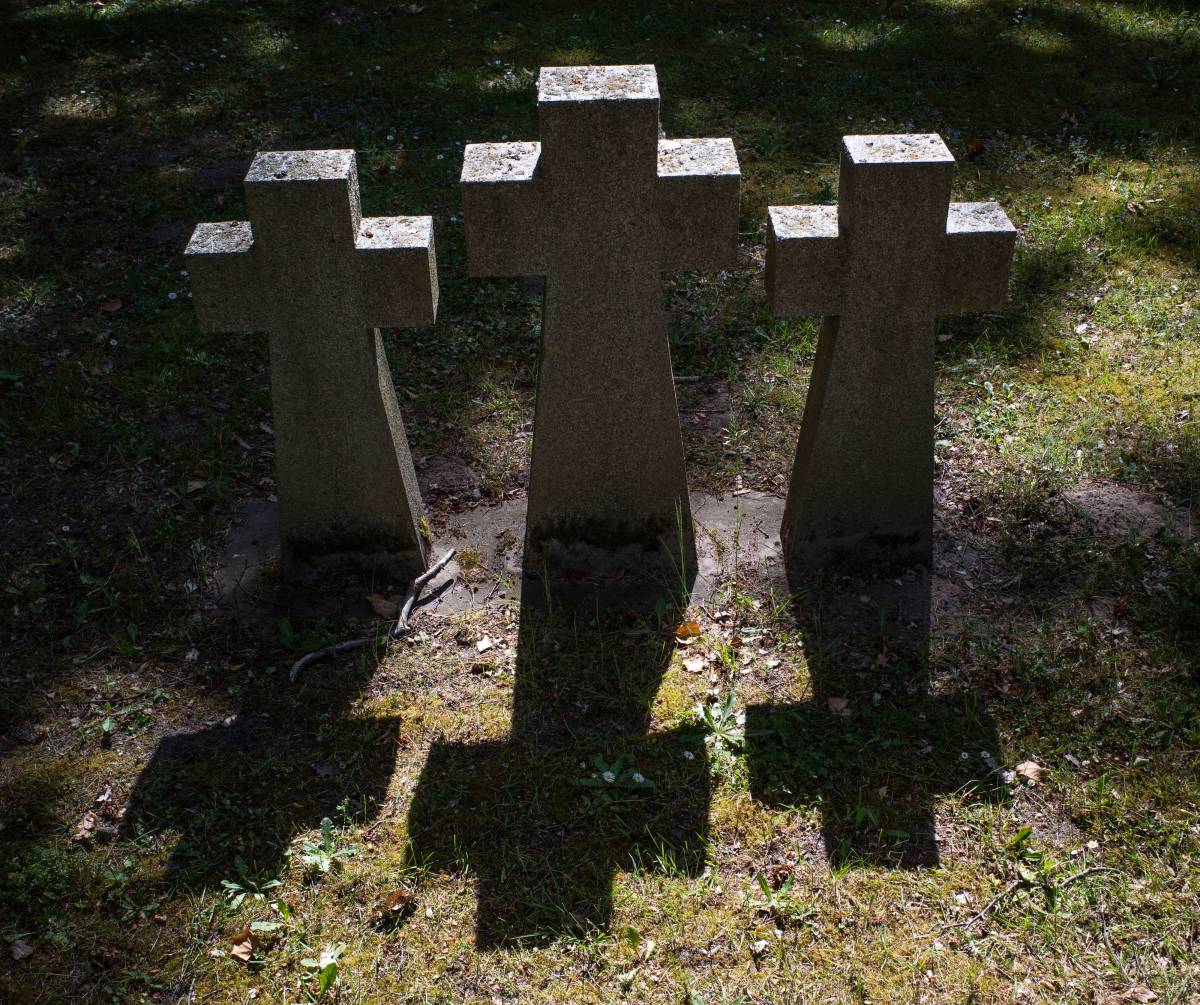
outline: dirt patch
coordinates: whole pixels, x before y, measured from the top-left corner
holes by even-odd
[[[1109,537],[1125,537],[1131,534],[1149,537],[1168,527],[1178,532],[1184,524],[1180,515],[1149,494],[1112,483],[1093,483],[1065,491],[1062,496],[1090,519],[1099,534]]]
[[[449,497],[469,499],[480,499],[482,484],[477,474],[462,458],[452,455],[428,455],[417,462],[418,480],[422,496],[426,500],[438,497]]]
[[[732,395],[728,382],[719,381],[710,385],[680,384],[677,388],[680,405],[680,415],[685,432],[693,430],[708,436],[719,436],[728,426],[732,412]]]

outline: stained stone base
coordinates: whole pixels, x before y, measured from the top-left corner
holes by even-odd
[[[836,574],[867,571],[883,573],[911,567],[930,567],[933,559],[931,526],[929,534],[912,531],[890,534],[883,532],[869,532],[810,540],[786,541],[783,548],[789,556],[787,566],[792,579],[799,581]]]
[[[325,575],[301,585],[280,582],[277,505],[253,499],[234,518],[223,555],[215,563],[204,599],[233,618],[243,630],[255,630],[277,640],[279,617],[288,616],[296,627],[323,618],[331,622],[360,621],[372,615],[365,597],[374,591],[387,596],[406,591],[412,577],[364,576],[357,570]],[[436,559],[449,548],[469,549],[479,556],[480,566],[468,576],[453,562],[424,590],[417,607],[441,615],[462,611],[510,609],[515,600],[544,606],[546,583],[533,568],[527,576],[524,550],[526,499],[517,498],[433,518],[434,541],[429,552]],[[779,599],[792,594],[809,595],[829,582],[831,573],[786,569],[778,531],[785,506],[782,497],[758,492],[719,496],[698,492],[690,496],[696,527],[697,571],[691,586],[691,600],[702,604],[719,595],[718,587],[736,575],[743,586],[770,587]],[[970,605],[978,582],[990,575],[969,544],[952,542],[940,529],[935,535],[935,564],[931,578],[910,569],[902,575],[885,565],[865,567],[850,577],[837,577],[835,583],[854,604],[873,592],[872,581],[886,592],[898,577],[905,583],[932,580],[934,610],[948,616]],[[551,586],[551,599],[585,614],[589,607],[654,610],[657,599],[673,604],[678,592],[670,575],[638,582],[599,562],[590,577]]]

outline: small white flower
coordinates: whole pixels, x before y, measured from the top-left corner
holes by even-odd
[[[960,753],[960,760],[964,761],[969,760],[969,754],[965,751]]]
[[[683,755],[686,760],[694,760],[695,755],[692,751],[688,750],[684,750]]]
[[[638,772],[634,772],[631,777],[635,783],[640,784],[645,783],[645,778],[642,774]]]
[[[394,134],[389,133],[386,137],[387,142],[393,142],[394,140]]]
[[[174,291],[168,292],[168,299],[172,301],[176,300],[178,297],[178,293]]]
[[[611,784],[616,781],[616,777],[615,773],[610,770],[603,772],[602,777],[604,781]]]

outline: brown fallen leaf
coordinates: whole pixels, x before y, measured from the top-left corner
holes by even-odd
[[[972,160],[976,159],[981,156],[986,152],[986,146],[984,142],[981,138],[973,138],[968,141],[967,146],[968,158]]]
[[[398,606],[395,602],[376,593],[371,595],[366,598],[377,616],[389,619],[395,618],[398,614]]]
[[[98,817],[93,811],[86,811],[79,820],[72,840],[81,842],[91,840],[95,835],[96,829],[101,825]]]
[[[237,933],[231,937],[230,955],[243,962],[250,962],[254,952],[261,944],[260,939],[248,928]]]
[[[827,701],[829,711],[833,714],[842,717],[849,717],[851,713],[848,699],[843,697],[830,697]]]
[[[1016,765],[1014,770],[1017,776],[1024,779],[1031,785],[1037,785],[1041,780],[1046,771],[1044,767],[1035,761],[1031,760],[1026,760]]]
[[[412,909],[415,905],[417,898],[415,891],[403,888],[399,888],[390,892],[384,899],[380,908],[381,914],[385,917],[400,914]]]
[[[675,633],[677,641],[685,643],[698,637],[701,635],[701,627],[696,621],[690,620],[684,622],[678,626]]]
[[[1143,985],[1136,985],[1128,990],[1122,997],[1126,1001],[1142,1003],[1148,1003],[1156,1001],[1159,998],[1157,993]]]
[[[11,943],[10,950],[12,959],[17,963],[33,954],[34,949],[28,942],[23,939],[19,939]]]
[[[111,298],[100,305],[100,311],[108,313],[114,313],[120,310],[123,306],[121,298]]]
[[[191,494],[201,490],[207,485],[207,482],[203,480],[189,480],[187,483],[187,493]]]

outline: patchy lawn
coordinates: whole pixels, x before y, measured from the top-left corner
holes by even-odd
[[[0,997],[7,1002],[532,1002],[1190,1002],[1200,995],[1200,677],[1200,424],[1199,16],[1190,4],[944,0],[850,4],[286,3],[17,1],[6,8],[0,42],[0,576],[5,595],[0,726]],[[293,684],[286,671],[298,655],[355,628],[285,610],[265,625],[240,626],[210,604],[214,572],[236,514],[273,493],[266,339],[198,332],[180,252],[195,221],[244,217],[240,178],[257,148],[356,147],[367,213],[434,213],[443,299],[439,324],[385,340],[436,529],[469,507],[519,497],[526,477],[539,311],[536,286],[466,279],[457,178],[465,141],[534,138],[539,64],[654,61],[668,136],[732,135],[743,163],[742,266],[729,274],[668,277],[669,328],[693,486],[780,493],[790,464],[815,345],[816,321],[778,323],[767,314],[760,273],[766,204],[835,201],[840,134],[938,129],[959,158],[956,199],[999,199],[1021,230],[1010,305],[999,314],[946,319],[939,331],[937,545],[931,640],[918,631],[929,589],[913,579],[802,584],[793,595],[755,566],[738,568],[703,605],[595,620],[521,610],[499,598],[473,612],[417,616],[412,637],[371,656],[322,664]],[[466,572],[486,595],[501,573],[472,559]]]

